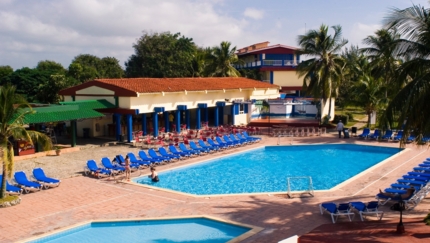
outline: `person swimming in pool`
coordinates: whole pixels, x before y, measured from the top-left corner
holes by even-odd
[[[388,193],[384,192],[383,193],[381,189],[379,189],[380,194],[393,199],[396,200],[404,200],[409,198],[414,194],[415,190],[415,189],[411,184],[410,186],[406,191],[406,193],[402,194]]]
[[[158,182],[159,180],[158,173],[156,171],[155,167],[151,167],[151,175],[147,176],[152,179],[152,182]]]

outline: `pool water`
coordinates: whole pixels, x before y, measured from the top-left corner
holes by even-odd
[[[281,192],[287,191],[287,177],[311,176],[314,190],[327,190],[337,185],[380,162],[401,151],[399,148],[392,148],[373,146],[345,144],[331,144],[326,145],[280,146],[269,146],[197,164],[159,173],[160,182],[152,183],[148,177],[140,177],[133,180],[135,182],[172,190],[198,195],[230,194],[245,193]],[[292,191],[308,190],[309,180],[292,180],[290,185]]]
[[[71,229],[35,240],[30,242],[34,243],[45,242],[53,243],[56,242],[66,243],[77,242],[99,243],[112,242],[128,242],[126,243],[141,242],[155,243],[188,242],[217,243],[226,242],[239,236],[250,230],[249,228],[224,223],[206,218],[190,218],[188,219],[145,220],[139,221],[101,222],[95,222],[76,227]]]

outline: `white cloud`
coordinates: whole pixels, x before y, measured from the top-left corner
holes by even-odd
[[[246,8],[243,14],[246,18],[247,17],[258,20],[263,18],[264,16],[264,11],[255,9],[256,8]]]
[[[356,45],[363,46],[362,42],[364,38],[375,33],[375,31],[381,28],[382,28],[382,26],[377,24],[369,25],[364,24],[359,22],[354,24],[347,35],[344,35],[347,40],[349,41],[348,45]]]
[[[38,61],[52,58],[67,67],[75,56],[85,53],[96,55],[100,57],[113,56],[119,59],[122,65],[134,51],[131,45],[142,35],[142,31],[157,32],[169,31],[173,33],[180,32],[187,37],[193,38],[195,43],[200,46],[209,46],[218,45],[222,40],[230,41],[239,47],[247,45],[243,40],[257,39],[258,33],[246,29],[248,22],[240,17],[230,16],[216,10],[216,4],[223,4],[223,1],[211,0],[202,1],[186,0],[181,1],[171,0],[158,1],[148,0],[65,0],[61,1],[11,1],[6,4],[0,4],[0,18],[2,22],[0,29],[0,65],[11,65],[16,69],[24,66],[35,67]]]

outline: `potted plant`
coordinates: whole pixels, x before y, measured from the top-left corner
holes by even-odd
[[[61,147],[57,146],[55,146],[55,151],[57,156],[60,156],[61,154]]]

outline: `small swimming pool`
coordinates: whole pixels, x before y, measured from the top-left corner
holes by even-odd
[[[116,242],[125,242],[129,243],[138,242],[152,242],[161,243],[182,242],[223,243],[240,236],[251,230],[251,228],[226,223],[204,217],[197,218],[173,219],[142,220],[126,221],[102,222],[92,222],[34,240],[27,241],[33,243],[38,243],[47,242],[51,243],[58,242],[64,243],[81,242],[95,243]]]
[[[132,180],[138,183],[198,195],[233,194],[244,193],[287,192],[286,177],[293,177],[308,176],[312,177],[314,190],[326,190],[331,188],[401,151],[399,148],[346,144],[331,144],[327,145],[274,146],[269,146],[229,156],[159,173],[160,182],[156,183],[151,182],[148,177],[140,177]],[[291,183],[291,191],[301,191],[308,189],[308,181],[298,180]]]

